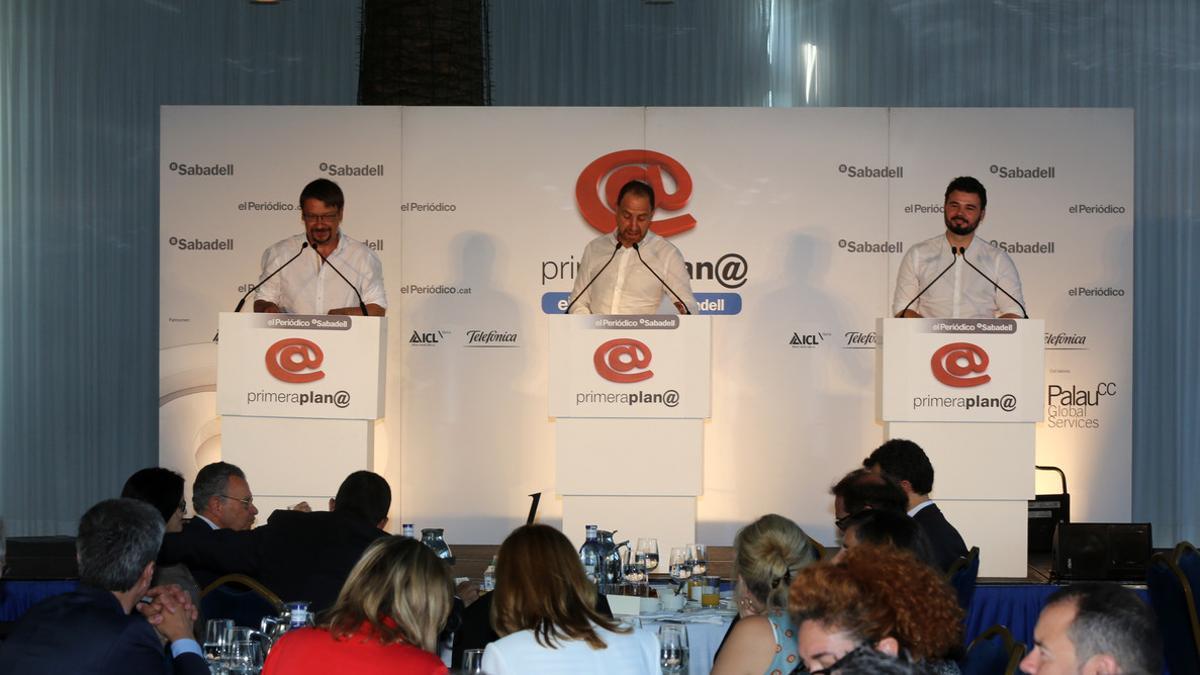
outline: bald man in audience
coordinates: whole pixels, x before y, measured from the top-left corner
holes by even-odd
[[[1159,675],[1163,670],[1162,642],[1152,610],[1133,591],[1115,584],[1079,583],[1066,586],[1049,597],[1034,628],[1034,647],[1020,663],[1021,671],[1030,675]]]

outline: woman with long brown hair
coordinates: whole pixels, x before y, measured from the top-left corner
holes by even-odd
[[[657,639],[648,632],[626,628],[596,611],[596,588],[588,581],[578,555],[565,535],[550,526],[528,525],[516,529],[504,541],[497,555],[496,584],[491,611],[492,624],[501,639],[488,645],[483,656],[483,671],[491,675],[526,675],[572,673],[576,675],[618,673],[633,675],[659,673]]]
[[[447,668],[436,655],[438,635],[451,612],[453,601],[453,585],[448,568],[428,547],[415,539],[392,536],[378,539],[369,546],[351,572],[322,628],[289,631],[272,649],[263,670],[263,675],[314,675],[335,672],[348,672],[365,675],[401,672],[417,675],[445,675]]]

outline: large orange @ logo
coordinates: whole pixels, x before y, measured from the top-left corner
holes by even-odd
[[[654,151],[631,149],[605,154],[592,162],[580,173],[576,187],[576,199],[581,214],[592,227],[605,234],[615,230],[615,217],[616,199],[621,187],[630,180],[640,180],[648,183],[655,190],[657,210],[677,211],[687,205],[692,193],[692,179],[686,169],[672,157]],[[650,230],[661,236],[668,237],[693,228],[697,221],[691,216],[685,214],[651,222]],[[675,191],[668,193],[663,181],[664,170],[675,182]]]
[[[957,342],[948,344],[935,351],[931,360],[932,373],[939,382],[952,387],[969,387],[983,385],[991,380],[990,375],[985,374],[989,363],[989,356],[980,346],[971,343]],[[974,373],[979,375],[974,377],[968,377]]]
[[[304,383],[316,381],[324,377],[325,373],[318,369],[323,361],[323,352],[317,344],[304,338],[286,338],[275,343],[268,348],[265,358],[267,371],[276,379],[290,383]]]
[[[598,347],[594,355],[594,363],[597,373],[606,380],[619,383],[630,383],[642,381],[652,377],[653,371],[646,369],[650,364],[651,352],[647,345],[640,341],[629,338],[618,338],[607,341]],[[637,369],[640,372],[629,372]]]

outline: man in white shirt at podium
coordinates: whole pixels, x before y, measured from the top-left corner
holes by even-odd
[[[376,254],[364,244],[340,233],[340,224],[344,215],[344,196],[338,184],[326,179],[318,179],[309,183],[300,194],[301,217],[306,231],[276,243],[263,252],[261,279],[254,304],[254,312],[306,314],[311,315],[359,315],[384,316],[387,305],[381,264]]]
[[[974,177],[958,177],[950,183],[945,193],[944,214],[945,233],[919,243],[908,250],[902,259],[897,278],[893,303],[893,315],[902,318],[1027,318],[1019,276],[1009,254],[987,241],[974,235],[984,218],[987,202],[986,188]]]
[[[591,241],[584,250],[568,307],[570,314],[656,314],[663,298],[670,302],[679,313],[697,314],[699,310],[691,289],[684,259],[677,247],[649,230],[656,204],[653,187],[640,181],[631,181],[623,185],[617,196],[616,229]]]

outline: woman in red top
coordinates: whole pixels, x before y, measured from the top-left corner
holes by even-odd
[[[448,669],[435,654],[438,635],[452,610],[453,584],[446,565],[428,548],[417,540],[400,537],[384,537],[371,544],[351,572],[324,627],[290,631],[271,648],[262,675],[322,675],[332,672],[347,672],[365,675],[402,672],[417,675],[445,675]]]

